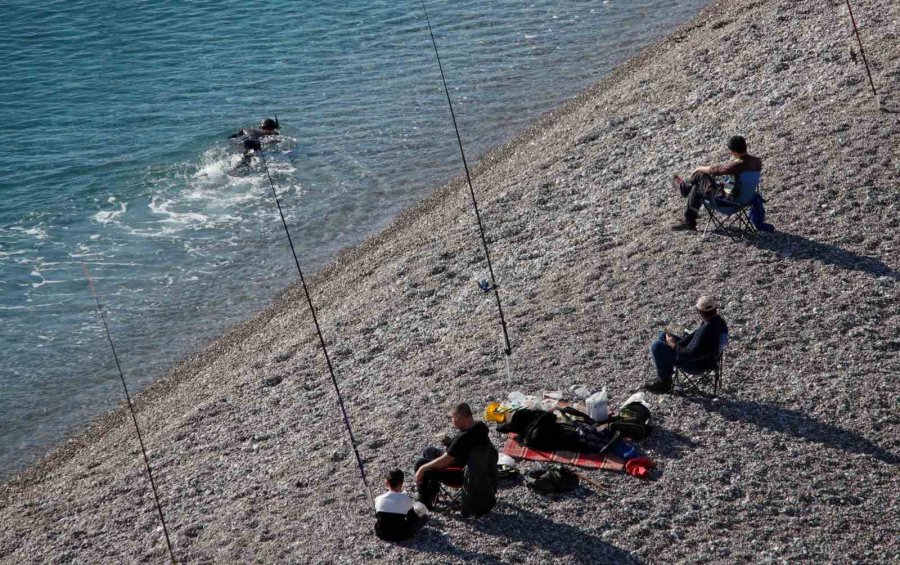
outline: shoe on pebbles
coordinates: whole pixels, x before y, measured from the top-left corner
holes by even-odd
[[[683,221],[675,224],[671,227],[672,231],[696,231],[696,224],[691,224]]]
[[[670,393],[672,388],[671,383],[667,383],[661,380],[656,380],[652,382],[647,384],[644,388],[649,392],[661,394]]]

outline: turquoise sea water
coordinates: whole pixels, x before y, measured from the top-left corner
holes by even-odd
[[[32,2],[4,1],[0,37],[4,48],[0,90],[0,304],[0,478],[28,464],[64,436],[123,399],[115,368],[82,273],[81,261],[88,263],[108,310],[110,328],[133,391],[178,359],[260,308],[296,275],[263,173],[234,177],[226,174],[239,158],[227,135],[277,112],[286,141],[268,155],[304,269],[312,273],[338,251],[380,230],[399,211],[426,195],[434,184],[461,171],[458,150],[419,2],[194,2]],[[536,117],[605,75],[615,64],[695,13],[706,0],[505,1],[429,1],[429,8],[469,159],[504,141]]]

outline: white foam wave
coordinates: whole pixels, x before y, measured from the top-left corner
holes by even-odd
[[[40,282],[32,282],[31,284],[32,288],[39,288],[45,285],[50,284],[59,284],[65,282],[61,280],[54,280],[46,279],[43,275],[38,269],[39,268],[34,268],[30,274],[32,276],[40,278]]]
[[[194,226],[202,224],[210,220],[207,215],[197,212],[177,212],[171,208],[178,205],[178,202],[174,200],[166,200],[154,196],[151,200],[148,206],[154,214],[167,216],[159,222],[167,222],[186,225],[184,226]]]
[[[119,201],[119,210],[103,210],[98,212],[93,216],[94,220],[102,224],[107,224],[118,220],[127,210],[127,203]],[[107,202],[114,205],[118,200],[114,197],[110,197]]]
[[[42,308],[53,307],[61,305],[71,301],[71,299],[62,301],[42,304],[34,304],[18,306],[0,306],[0,310],[5,311],[23,310],[27,310],[37,308]]]
[[[206,179],[214,183],[226,183],[229,179],[228,171],[238,164],[239,157],[235,156],[231,162],[225,159],[215,159],[203,162],[195,176],[196,179]]]
[[[99,211],[92,217],[98,224],[119,226],[130,236],[158,239],[181,238],[191,232],[214,229],[220,231],[225,240],[230,240],[229,229],[252,222],[271,209],[268,180],[259,157],[254,157],[249,167],[237,169],[243,155],[232,145],[208,148],[197,160],[173,165],[162,176],[148,175],[147,199],[138,204],[132,199],[130,207],[112,197],[107,202],[118,205],[117,209]],[[297,168],[292,164],[291,149],[296,141],[286,137],[280,145],[267,148],[266,153],[268,168],[281,195],[295,194],[300,190],[293,179]],[[77,248],[79,254],[88,252],[86,246]],[[92,241],[100,238],[99,233],[89,236]],[[193,252],[192,246],[185,244],[189,253]],[[208,244],[202,244],[198,246],[199,252]]]
[[[41,240],[47,239],[47,235],[45,230],[40,225],[30,227],[28,228],[19,226],[15,226],[8,228],[13,231],[17,231],[29,235],[34,236],[36,239]]]

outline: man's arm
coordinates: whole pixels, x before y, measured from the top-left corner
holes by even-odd
[[[739,161],[732,160],[725,163],[707,166],[699,166],[693,171],[714,176],[735,175],[740,164]]]
[[[445,453],[439,457],[421,466],[416,472],[415,479],[417,484],[419,484],[423,481],[425,471],[432,470],[443,469],[453,464],[456,460],[450,455]]]
[[[699,330],[696,330],[687,334],[676,344],[675,349],[678,354],[689,356],[693,355],[698,347],[701,340],[699,339],[695,339],[695,334],[697,334]]]
[[[695,334],[688,344],[687,341],[682,349],[676,348],[677,357],[681,360],[688,360],[698,361],[712,358],[718,349],[718,334],[712,323],[705,323],[695,331]]]
[[[708,167],[708,174],[715,176],[736,175],[742,162],[735,160],[730,160],[728,162]]]
[[[691,341],[695,332],[696,331],[691,331],[693,332],[688,332],[679,338],[675,340],[675,344],[669,344],[678,352],[682,351]]]

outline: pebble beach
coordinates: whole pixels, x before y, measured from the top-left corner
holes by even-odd
[[[515,484],[502,487],[493,514],[471,522],[452,512],[438,513],[414,540],[399,545],[379,541],[303,290],[298,283],[284,290],[268,308],[187,358],[134,398],[178,563],[888,563],[900,560],[900,472],[900,336],[900,150],[900,4],[893,0],[859,0],[852,3],[880,100],[871,92],[845,3],[832,0],[736,0],[711,2],[697,17],[622,65],[606,78],[478,160],[472,174],[514,349],[507,372],[495,301],[477,287],[488,271],[467,186],[460,176],[400,215],[386,230],[341,254],[307,281],[373,492],[380,493],[383,472],[396,465],[408,472],[422,448],[451,430],[446,414],[452,403],[467,400],[476,411],[510,393],[607,387],[614,407],[654,375],[647,348],[661,328],[696,324],[692,306],[700,294],[717,296],[730,329],[723,388],[717,396],[652,395],[654,433],[638,445],[658,465],[649,481],[599,470],[573,492],[550,499]],[[163,563],[170,559],[130,416],[124,406],[95,420],[35,465],[0,485],[0,563]],[[762,187],[774,233],[759,233],[746,241],[670,231],[684,204],[669,184],[670,175],[727,159],[726,138],[741,133],[764,165]]]

